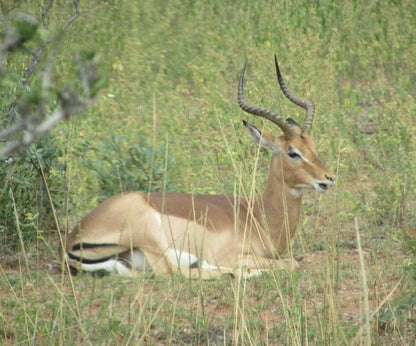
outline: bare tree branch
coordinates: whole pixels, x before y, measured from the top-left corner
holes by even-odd
[[[73,2],[75,10],[75,15],[72,16],[69,20],[64,26],[63,29],[66,30],[66,28],[72,24],[79,15],[79,1],[81,0],[73,0]]]
[[[16,101],[13,107],[17,109],[21,120],[0,132],[0,142],[6,143],[0,149],[0,158],[6,157],[19,148],[27,146],[34,142],[41,136],[52,130],[60,121],[67,119],[72,115],[82,112],[93,102],[99,79],[97,69],[97,61],[93,55],[87,54],[83,58],[79,53],[76,57],[79,69],[79,80],[82,88],[78,90],[67,87],[61,90],[55,90],[60,106],[50,114],[48,114],[48,104],[51,98],[51,87],[53,83],[53,58],[49,55],[42,74],[42,80],[40,94],[29,95],[27,99],[23,98]],[[24,38],[11,26],[6,33],[4,43],[0,47],[0,73],[3,68],[3,62],[6,55],[18,47],[24,44]],[[30,63],[25,72],[24,86],[28,84],[30,78],[35,71],[45,46],[54,42],[57,38],[45,40],[34,52]],[[55,0],[48,0],[42,12],[42,23],[44,28],[48,30],[47,15]],[[63,27],[64,32],[79,16],[79,0],[73,0],[75,13],[66,23]],[[22,20],[35,25],[34,18],[21,14]]]
[[[53,39],[48,39],[39,46],[32,55],[31,61],[29,65],[25,70],[25,78],[23,81],[23,85],[28,85],[30,78],[34,72],[39,62],[44,49],[46,46],[53,42]],[[73,2],[75,13],[67,22],[63,27],[63,32],[65,32],[68,27],[78,18],[80,14],[79,9],[79,4],[80,0],[73,0]],[[53,4],[54,0],[49,0],[42,11],[42,23],[45,30],[48,30],[47,15],[49,11]]]
[[[42,11],[42,21],[44,29],[48,29],[48,26],[46,18],[48,12],[52,5],[54,0],[49,0]]]
[[[35,130],[31,131],[25,132],[24,136],[19,140],[15,140],[11,142],[4,148],[0,149],[0,157],[6,157],[14,151],[20,147],[29,145],[35,141],[38,137],[48,132],[55,127],[58,122],[68,117],[66,110],[61,108],[56,111],[47,119],[42,123],[37,126]]]
[[[93,59],[86,61],[78,56],[77,58],[79,66],[79,76],[82,87],[82,92],[77,92],[69,88],[62,90],[58,95],[61,105],[62,106],[48,116],[46,114],[46,103],[49,97],[49,90],[51,83],[52,73],[51,68],[46,68],[43,77],[43,96],[41,100],[37,105],[35,112],[30,112],[28,109],[26,113],[21,114],[22,120],[18,123],[0,133],[0,141],[6,141],[20,132],[20,139],[9,141],[0,151],[0,158],[6,157],[20,147],[28,146],[40,137],[50,131],[62,120],[68,119],[72,115],[78,114],[86,110],[89,105],[94,101],[94,94],[91,90],[94,88],[94,84],[99,80],[97,72],[96,63]]]
[[[12,136],[16,133],[24,128],[25,126],[23,122],[18,122],[20,123],[15,124],[8,128],[4,130],[0,133],[0,141],[3,141],[8,138]]]
[[[37,22],[35,18],[27,14],[20,12],[16,12],[14,18],[15,22],[14,25],[6,21],[4,25],[3,42],[0,47],[0,75],[3,73],[5,56],[10,52],[12,52],[23,45],[29,38],[28,36],[25,36],[19,33],[19,25],[24,25],[32,27],[33,31],[36,31]]]

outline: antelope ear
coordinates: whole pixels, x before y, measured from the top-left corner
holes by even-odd
[[[250,134],[254,142],[258,145],[267,149],[273,153],[278,154],[280,150],[280,146],[278,141],[275,137],[271,135],[266,132],[262,132],[257,128],[253,125],[249,124],[247,121],[243,120],[243,123],[246,128]]]

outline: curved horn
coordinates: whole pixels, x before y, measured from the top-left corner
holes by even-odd
[[[311,102],[307,100],[301,99],[295,96],[289,91],[284,83],[279,67],[276,55],[274,54],[277,77],[280,87],[283,93],[290,101],[299,106],[305,109],[307,112],[302,131],[307,134],[308,134],[312,125],[315,109],[315,105]]]
[[[244,82],[244,76],[247,63],[247,59],[243,67],[239,78],[238,89],[238,103],[241,109],[248,113],[255,115],[260,116],[271,121],[279,126],[283,132],[286,138],[290,138],[294,136],[294,132],[290,125],[280,116],[266,109],[261,108],[257,107],[251,106],[245,103],[244,98],[243,86]]]

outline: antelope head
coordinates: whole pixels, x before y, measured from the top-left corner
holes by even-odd
[[[238,101],[239,105],[245,112],[268,119],[280,127],[284,135],[276,137],[266,132],[262,131],[245,121],[242,121],[251,135],[255,143],[270,150],[273,156],[272,161],[272,170],[274,169],[278,179],[283,179],[283,183],[288,186],[294,195],[300,197],[305,189],[314,189],[319,192],[326,191],[328,187],[334,184],[334,178],[319,159],[314,141],[309,135],[313,120],[315,108],[314,104],[307,100],[301,99],[293,95],[287,88],[283,80],[276,57],[275,55],[275,64],[278,82],[283,93],[290,101],[306,110],[306,116],[302,128],[291,118],[284,120],[281,116],[266,109],[248,105],[244,100],[243,86],[244,82],[244,77],[247,61],[245,62],[240,75],[238,87]]]

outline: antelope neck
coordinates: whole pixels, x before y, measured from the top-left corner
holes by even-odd
[[[286,249],[287,243],[293,236],[296,230],[300,215],[302,196],[302,191],[298,190],[298,196],[293,191],[294,189],[285,184],[284,174],[281,165],[282,163],[280,158],[273,158],[267,182],[258,204],[261,203],[260,210],[264,210],[264,215],[267,222],[267,228],[271,237],[276,241],[275,245],[277,250],[280,254]]]

